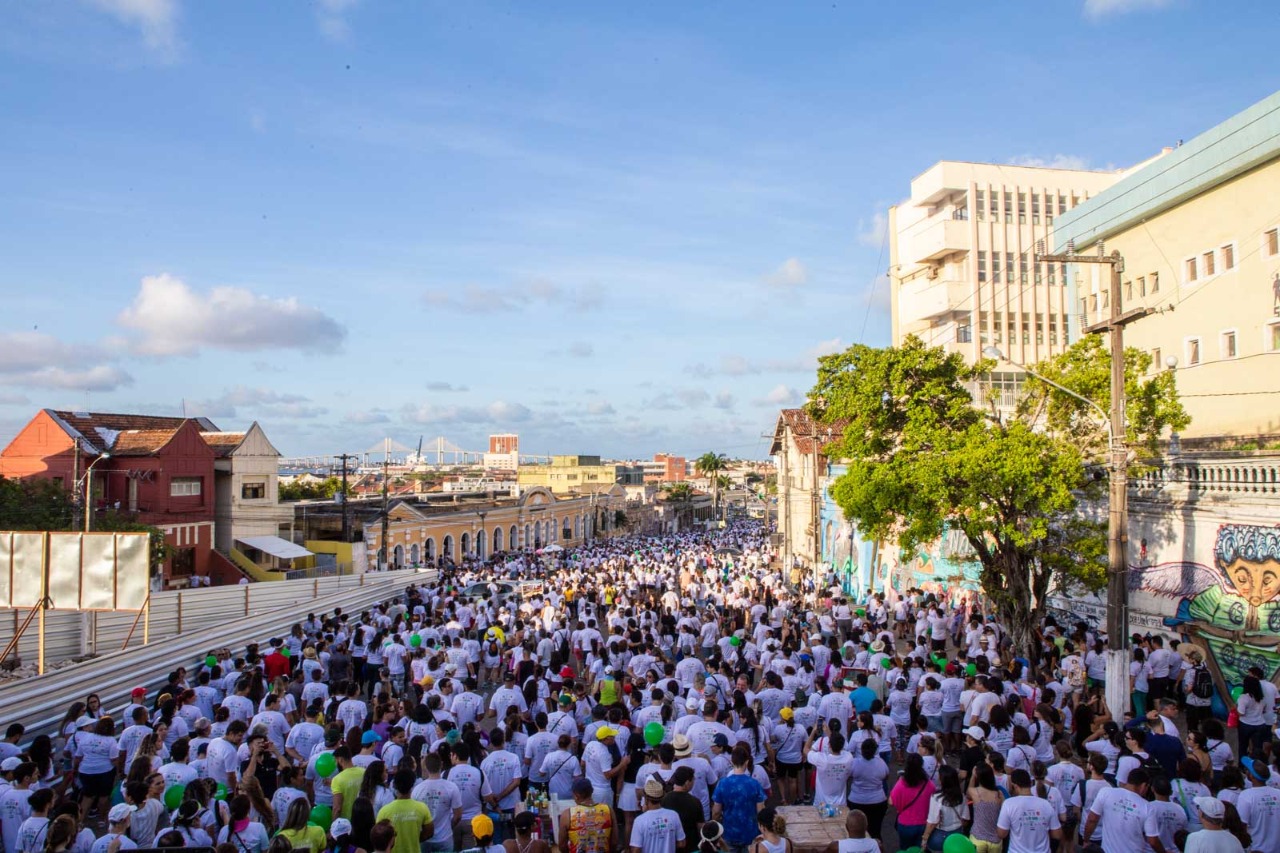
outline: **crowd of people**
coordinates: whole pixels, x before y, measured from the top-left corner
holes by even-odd
[[[889,853],[916,848],[947,853],[1280,853],[1280,760],[1274,685],[1259,671],[1245,679],[1231,730],[1211,714],[1212,682],[1197,651],[1157,637],[1136,637],[1130,713],[1112,717],[1103,699],[1105,638],[1086,625],[1047,619],[1034,649],[1014,649],[1006,632],[971,592],[855,591],[815,583],[782,567],[759,523],[743,520],[721,530],[662,537],[619,537],[556,553],[463,563],[367,612],[311,614],[264,642],[211,650],[196,667],[177,666],[160,689],[136,688],[127,707],[108,710],[93,693],[70,707],[58,732],[29,739],[18,720],[0,743],[0,829],[4,853],[110,853],[138,847],[216,847],[220,853],[441,853],[445,851],[600,853],[793,853],[787,808],[803,807],[844,823],[847,836],[826,853]]]

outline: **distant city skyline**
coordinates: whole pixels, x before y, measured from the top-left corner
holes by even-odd
[[[1270,27],[1248,27],[1196,0],[1078,0],[1074,2],[886,5],[425,3],[399,6],[356,0],[241,7],[176,0],[87,0],[0,7],[0,156],[6,165],[6,202],[0,212],[0,284],[9,300],[0,325],[0,444],[42,408],[203,416],[230,431],[258,421],[284,456],[360,452],[388,435],[409,446],[441,434],[465,449],[483,451],[490,433],[520,433],[521,451],[643,459],[658,453],[764,458],[778,408],[801,404],[820,354],[889,341],[886,208],[908,196],[910,180],[941,159],[1100,169],[1128,167],[1271,94]]]

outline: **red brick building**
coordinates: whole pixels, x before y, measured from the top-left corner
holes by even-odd
[[[517,434],[497,434],[489,436],[489,453],[494,454],[511,454],[518,453],[519,449],[519,438]]]
[[[214,475],[215,452],[200,434],[218,430],[208,419],[72,412],[46,409],[40,411],[0,454],[0,476],[18,478],[49,477],[80,497],[92,484],[87,506],[96,518],[110,511],[163,530],[174,554],[164,565],[164,580],[209,575],[213,549],[215,516]]]
[[[658,453],[654,455],[652,463],[642,463],[645,483],[673,483],[686,481],[687,475],[687,458],[663,453]]]

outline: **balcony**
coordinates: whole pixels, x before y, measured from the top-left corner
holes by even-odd
[[[905,328],[948,314],[957,306],[967,304],[971,294],[971,287],[969,283],[961,281],[930,280],[924,277],[919,277],[900,287],[898,295],[898,313],[900,325]]]
[[[909,256],[903,259],[909,263],[923,264],[938,260],[958,252],[968,252],[970,245],[970,226],[968,221],[947,216],[939,215],[919,223],[908,235]]]

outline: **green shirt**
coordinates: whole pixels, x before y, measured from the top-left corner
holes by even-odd
[[[327,841],[325,830],[319,826],[309,825],[301,830],[282,830],[277,834],[288,839],[295,851],[308,850],[312,853],[324,853]]]
[[[365,771],[364,767],[350,767],[339,772],[331,779],[331,789],[335,795],[341,794],[343,799],[341,813],[334,816],[350,819],[354,802],[359,793]]]
[[[396,831],[395,842],[391,853],[419,853],[419,840],[422,827],[433,820],[428,807],[420,801],[410,798],[403,799],[398,798],[383,807],[377,814],[378,821],[388,820]]]

